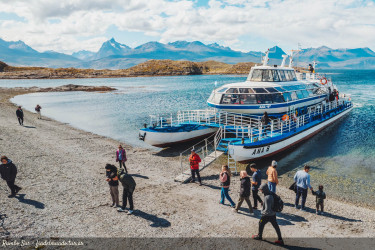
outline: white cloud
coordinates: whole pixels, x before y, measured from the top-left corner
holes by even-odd
[[[244,50],[254,50],[249,44],[255,44],[260,41],[268,41],[291,48],[299,42],[305,47],[314,47],[325,45],[335,48],[342,47],[355,47],[372,46],[375,42],[375,6],[372,0],[302,0],[298,1],[290,0],[210,0],[207,6],[197,8],[193,1],[141,0],[62,0],[58,1],[42,0],[0,0],[0,10],[4,12],[13,13],[27,21],[11,20],[0,20],[0,37],[7,40],[22,40],[39,50],[54,50],[62,52],[69,52],[85,49],[97,50],[105,39],[106,30],[112,25],[117,26],[120,31],[131,31],[142,32],[147,35],[159,36],[161,42],[168,42],[178,40],[199,40],[205,42],[221,41],[225,44]],[[251,41],[242,40],[243,36],[248,37]],[[259,44],[259,48],[267,45]]]

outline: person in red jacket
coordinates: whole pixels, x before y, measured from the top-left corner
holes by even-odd
[[[197,176],[198,180],[200,184],[201,185],[202,185],[201,178],[199,172],[199,164],[201,161],[201,159],[198,154],[197,155],[194,149],[191,150],[191,155],[189,156],[189,160],[191,171],[192,178],[191,182],[194,183],[195,181],[195,173]]]

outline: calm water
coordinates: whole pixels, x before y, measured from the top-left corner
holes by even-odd
[[[27,109],[32,110],[37,103],[43,107],[42,114],[82,129],[123,141],[137,146],[148,147],[137,139],[138,129],[145,123],[149,123],[148,114],[167,114],[186,109],[201,109],[207,107],[206,100],[217,82],[217,87],[232,82],[242,81],[246,78],[242,76],[182,76],[176,77],[102,79],[46,80],[0,80],[0,87],[29,86],[36,86],[47,87],[67,84],[98,85],[104,85],[116,87],[119,91],[112,93],[85,93],[81,92],[49,93],[37,93],[14,97],[13,102],[22,105]],[[312,166],[311,176],[314,187],[322,183],[325,187],[327,194],[340,198],[375,206],[375,200],[373,196],[375,189],[374,179],[375,175],[375,127],[373,123],[375,119],[375,71],[341,71],[337,70],[327,72],[328,75],[339,88],[341,93],[351,94],[356,108],[347,116],[298,147],[275,158],[279,161],[279,173],[282,177],[282,182],[286,184],[290,183],[295,171],[299,169],[306,163]],[[268,160],[257,163],[265,167],[269,164]]]

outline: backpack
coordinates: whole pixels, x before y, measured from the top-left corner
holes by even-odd
[[[272,209],[273,211],[277,212],[281,212],[283,209],[284,203],[280,197],[281,196],[279,196],[274,193],[272,193],[272,195],[274,199],[274,203]]]
[[[135,181],[132,176],[126,173],[124,169],[120,168],[118,171],[118,176],[119,180],[123,186],[123,187],[129,189],[131,192],[135,190],[136,185]]]

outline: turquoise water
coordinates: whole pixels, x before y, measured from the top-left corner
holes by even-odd
[[[13,101],[32,111],[37,103],[43,107],[42,114],[85,130],[123,141],[136,146],[149,147],[137,139],[139,129],[145,123],[149,123],[149,114],[168,114],[177,112],[178,110],[207,108],[206,101],[217,80],[217,87],[227,83],[236,82],[245,80],[246,76],[217,76],[193,76],[138,78],[51,80],[0,80],[0,87],[31,86],[48,87],[69,84],[96,85],[104,85],[116,87],[119,91],[107,93],[66,92],[62,93],[37,93],[14,97]],[[374,124],[375,116],[375,71],[349,71],[334,70],[325,72],[339,88],[340,92],[351,94],[355,109],[347,116],[296,148],[276,157],[279,162],[279,173],[285,186],[289,184],[296,170],[300,169],[306,163],[312,166],[312,183],[316,188],[319,183],[325,185],[327,193],[338,198],[375,206],[375,200],[373,196],[375,189],[374,179],[375,175],[375,128]],[[266,167],[270,160],[257,162],[261,166]]]

